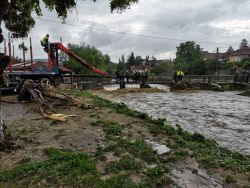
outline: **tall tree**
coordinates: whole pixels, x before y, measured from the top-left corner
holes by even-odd
[[[229,53],[235,52],[234,51],[234,50],[232,46],[230,46],[227,51]]]
[[[180,59],[184,59],[185,61],[190,62],[199,59],[201,59],[202,55],[202,50],[200,46],[193,41],[189,41],[182,43],[177,47],[176,60]]]
[[[23,58],[24,70],[26,67],[26,62],[25,55],[28,50],[28,49],[25,45],[23,41],[21,44],[19,44],[18,48],[23,51]]]
[[[127,60],[127,69],[130,69],[132,65],[133,67],[135,64],[135,57],[133,52],[132,51]]]
[[[146,56],[145,60],[145,64],[148,65],[149,65],[149,56]]]
[[[157,59],[153,56],[152,55],[151,60],[156,61]]]
[[[135,65],[137,66],[142,64],[144,60],[143,60],[141,56],[136,56],[135,59]]]
[[[123,54],[121,57],[121,63],[125,65],[126,64],[125,57]]]
[[[126,63],[124,55],[123,56],[122,54],[121,59],[120,58],[117,66],[117,69],[120,71],[124,71],[126,67]]]
[[[248,41],[246,39],[242,39],[241,43],[240,44],[240,49],[243,48],[248,47]]]
[[[34,15],[42,16],[40,4],[40,0],[0,0],[0,26],[3,20],[5,24],[5,27],[13,33],[13,37],[26,37],[28,33],[35,24],[35,21],[33,17]],[[67,16],[68,11],[69,11],[76,7],[76,6],[79,1],[75,0],[42,0],[44,3],[47,9],[51,11],[54,10],[57,12],[58,17],[65,19]],[[109,0],[110,4],[111,12],[116,10],[120,12],[126,10],[131,4],[139,2],[138,0]],[[1,32],[0,34],[0,40],[2,37]],[[98,0],[92,0],[95,2]]]
[[[82,44],[81,45],[75,44],[69,44],[68,47],[83,59],[87,62],[95,67],[100,69],[104,71],[108,71],[110,63],[111,65],[112,63],[110,60],[109,56],[105,55],[103,55],[101,51],[100,51],[96,48],[88,45]],[[64,63],[65,66],[73,70],[74,72],[79,73],[87,73],[92,74],[94,73],[90,71],[83,66],[78,62],[72,58],[68,58],[70,59],[68,61]]]
[[[202,59],[202,50],[200,46],[193,41],[189,41],[182,43],[177,47],[176,60],[176,65],[175,63],[176,68],[180,68],[183,69],[186,74],[203,74],[205,71],[205,64],[203,60]]]

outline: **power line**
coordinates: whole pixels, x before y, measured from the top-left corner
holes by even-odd
[[[40,18],[34,18],[41,21],[43,21],[55,23],[77,27],[84,29],[91,29],[101,31],[113,33],[124,35],[134,36],[136,37],[140,37],[156,39],[167,40],[171,41],[186,42],[187,40],[180,39],[174,38],[165,37],[155,36],[150,35],[136,34],[125,32],[117,31],[108,29],[92,27],[93,26],[84,26],[77,24],[68,23],[64,23],[59,21],[52,20]],[[223,45],[237,45],[239,44],[229,43],[221,43],[213,42],[201,41],[197,41],[193,40],[197,43],[206,44]]]

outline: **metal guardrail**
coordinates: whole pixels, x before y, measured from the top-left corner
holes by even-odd
[[[243,82],[247,79],[246,78],[245,76],[239,76],[237,79],[237,81],[235,81],[235,76],[233,75],[185,75],[184,77],[183,75],[183,80],[192,83],[198,83],[196,82],[205,83],[228,83]],[[72,75],[66,75],[63,77],[72,77],[74,83],[75,82],[90,81],[100,83],[107,83],[111,82],[112,78],[108,78],[108,77],[92,74],[76,74]],[[149,75],[147,81],[147,83],[156,83],[169,84],[173,83],[173,79],[172,76],[155,76]],[[124,79],[126,80],[125,76]],[[115,78],[115,77],[113,78],[114,80]]]
[[[214,82],[219,83],[233,83],[234,81],[234,75],[187,75],[182,78],[187,81],[193,83],[191,82],[195,82],[212,83]]]
[[[191,83],[197,82],[208,83],[215,83],[213,82],[220,83],[234,83],[235,81],[235,76],[233,75],[185,75],[184,77],[183,75],[183,80],[184,80]],[[149,82],[172,82],[173,78],[170,76],[149,76]],[[237,80],[241,81],[245,80],[245,77],[243,76],[237,78],[239,79]]]

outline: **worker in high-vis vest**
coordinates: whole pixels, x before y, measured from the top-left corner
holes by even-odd
[[[184,73],[180,68],[177,72],[177,79],[178,81],[182,81],[182,77],[184,76]]]
[[[48,52],[49,38],[49,34],[45,34],[47,35],[41,40],[41,44],[44,48],[44,51],[47,52]]]

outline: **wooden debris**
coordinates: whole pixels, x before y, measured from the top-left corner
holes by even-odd
[[[68,94],[66,94],[63,92],[59,90],[54,87],[49,85],[45,85],[44,88],[44,93],[42,93],[48,97],[52,97],[65,101],[69,102],[69,103],[77,105],[78,107],[82,107],[87,109],[94,108],[95,108],[95,107],[82,101],[77,99],[73,97]]]
[[[56,121],[64,122],[68,120],[68,118],[73,117],[77,117],[77,115],[73,115],[59,114],[44,114],[46,113],[42,114],[43,116],[49,119]]]
[[[21,96],[19,96],[19,99],[23,99],[27,100],[27,98],[38,103],[39,103],[40,112],[43,117],[53,120],[62,122],[67,121],[67,119],[71,117],[75,117],[77,115],[68,115],[59,113],[54,109],[54,105],[62,105],[69,104],[88,109],[91,108],[96,108],[80,100],[74,98],[68,94],[65,93],[57,89],[50,85],[46,84],[37,84],[33,82],[33,83],[29,81],[22,87]]]

